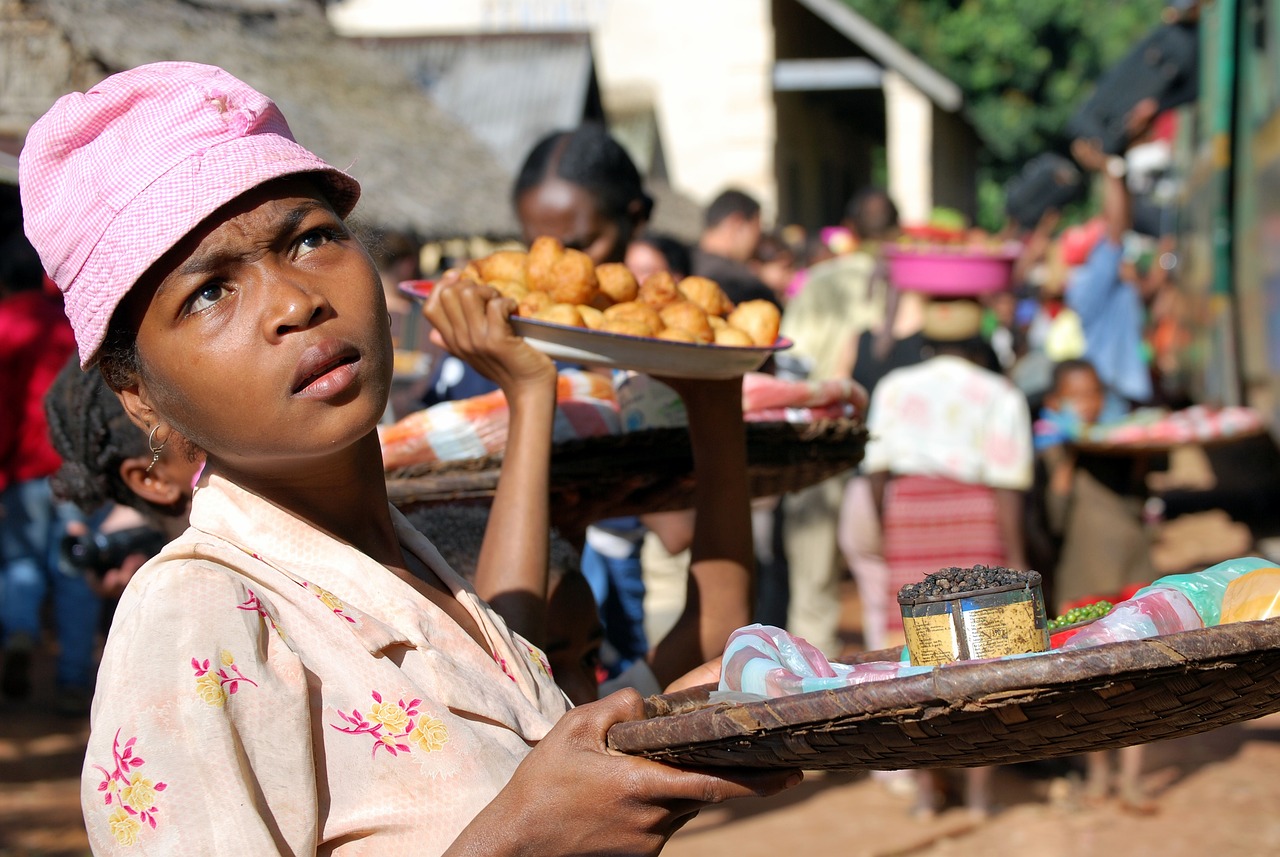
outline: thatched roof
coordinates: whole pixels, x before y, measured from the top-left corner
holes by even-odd
[[[511,177],[491,153],[457,122],[435,106],[398,66],[334,35],[317,0],[27,0],[26,12],[49,19],[67,38],[75,63],[93,65],[104,75],[156,60],[189,60],[220,65],[271,96],[280,105],[299,141],[361,181],[365,191],[356,216],[380,226],[412,230],[426,238],[479,235],[501,237],[517,234],[509,200]],[[84,78],[84,71],[62,70],[67,79]]]

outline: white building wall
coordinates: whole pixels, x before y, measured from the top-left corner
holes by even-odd
[[[932,165],[933,105],[928,97],[899,74],[886,69],[883,79],[886,119],[886,152],[889,192],[899,210],[900,220],[907,224],[922,224],[927,222],[933,207],[933,169]]]
[[[346,0],[331,7],[330,19],[343,35],[402,35],[520,30],[591,29],[598,76],[606,111],[654,109],[662,140],[671,185],[705,204],[726,187],[735,186],[758,196],[769,216],[776,210],[776,184],[773,158],[775,118],[772,93],[773,35],[769,0],[418,0]]]

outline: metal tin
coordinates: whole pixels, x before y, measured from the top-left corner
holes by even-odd
[[[1032,570],[1026,582],[948,595],[906,600],[898,596],[910,658],[912,665],[939,665],[961,660],[992,658],[1008,655],[1046,651],[1049,647],[1047,620],[1040,575]]]

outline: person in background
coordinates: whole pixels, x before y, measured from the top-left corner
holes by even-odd
[[[1048,527],[1061,552],[1044,594],[1052,612],[1062,614],[1066,606],[1100,598],[1117,602],[1128,592],[1157,578],[1150,550],[1150,540],[1142,520],[1142,499],[1115,489],[1116,479],[1125,479],[1131,469],[1129,463],[1098,456],[1077,456],[1069,442],[1098,421],[1104,407],[1105,391],[1095,368],[1086,360],[1074,358],[1054,365],[1053,383],[1036,426],[1037,484]],[[1114,752],[1104,751],[1086,754],[1085,799],[1097,803],[1115,792],[1123,808],[1144,814],[1154,809],[1140,782],[1145,757],[1141,744]]]
[[[880,650],[888,645],[888,616],[898,609],[888,594],[888,568],[884,561],[879,518],[872,497],[870,483],[861,469],[846,482],[839,512],[837,540],[841,553],[857,584],[862,616],[863,644],[870,651]],[[886,302],[886,317],[872,328],[859,333],[851,345],[846,345],[849,363],[842,363],[840,371],[849,375],[871,394],[882,379],[893,370],[918,364],[926,358],[926,342],[922,331],[928,297],[918,292],[890,289]]]
[[[785,364],[799,363],[798,374],[817,381],[850,377],[851,362],[840,358],[861,333],[884,320],[888,290],[877,248],[899,234],[896,206],[883,190],[868,187],[854,196],[847,205],[845,224],[859,239],[858,249],[812,267],[805,288],[791,300],[783,316],[781,334],[794,342]],[[790,587],[786,629],[812,643],[831,659],[840,655],[838,585],[846,570],[837,547],[838,524],[847,477],[838,476],[783,498],[783,535]]]
[[[31,693],[31,659],[42,638],[44,604],[51,599],[53,623],[58,642],[55,677],[57,710],[72,716],[86,713],[93,686],[95,637],[101,604],[84,578],[62,564],[58,550],[67,525],[79,516],[72,505],[54,500],[49,481],[61,462],[49,440],[44,405],[45,394],[76,343],[59,299],[47,292],[38,254],[20,230],[13,231],[0,245],[0,399],[5,403],[0,420],[0,624],[3,630],[3,666],[0,689],[7,698],[24,699]]]
[[[793,248],[783,240],[779,234],[769,233],[762,236],[757,245],[749,266],[758,279],[772,290],[777,301],[785,307],[788,298],[787,290],[793,281],[798,269],[796,254]]]
[[[95,531],[105,535],[148,526],[169,541],[186,531],[190,504],[204,459],[195,448],[176,435],[157,455],[149,448],[147,434],[132,423],[116,396],[97,371],[81,371],[78,354],[73,353],[50,387],[45,404],[51,442],[61,458],[61,466],[51,479],[53,493],[59,500],[74,503],[93,525]],[[89,580],[103,598],[118,598],[135,572],[152,555],[138,552],[127,554],[119,566],[104,570],[103,576]],[[69,531],[76,536],[86,536],[91,528],[86,523]]]
[[[1082,168],[1102,175],[1102,217],[1106,228],[1083,264],[1072,276],[1065,294],[1066,304],[1079,315],[1085,338],[1085,356],[1096,368],[1108,394],[1103,416],[1107,418],[1127,410],[1131,405],[1149,403],[1153,394],[1150,371],[1142,351],[1147,312],[1144,305],[1153,295],[1145,280],[1126,282],[1124,267],[1126,238],[1133,225],[1131,196],[1126,182],[1127,164],[1123,156],[1106,156],[1097,140],[1079,139],[1072,142],[1072,154]],[[1135,129],[1147,128],[1156,114],[1155,99],[1143,99],[1132,109],[1128,124]]]
[[[764,299],[780,305],[776,296],[752,271],[749,265],[762,235],[762,208],[755,198],[740,190],[730,188],[717,196],[706,209],[704,216],[704,228],[693,254],[693,274],[711,279],[718,283],[734,304],[756,299]]]
[[[1086,597],[1112,598],[1131,586],[1149,583],[1157,577],[1150,553],[1150,539],[1142,520],[1142,500],[1132,484],[1132,462],[1122,458],[1077,454],[1071,444],[1102,417],[1106,393],[1095,367],[1085,359],[1061,361],[1054,367],[1053,382],[1035,426],[1035,445],[1044,470],[1044,505],[1049,529],[1061,545],[1053,575],[1051,607],[1059,610]]]
[[[646,230],[635,237],[627,248],[624,261],[639,283],[653,273],[664,271],[670,273],[676,282],[689,275],[692,269],[692,259],[689,247],[678,239],[671,236]]]
[[[1032,485],[1032,439],[1026,398],[998,372],[993,353],[980,335],[981,309],[976,300],[942,300],[934,298],[927,306],[923,331],[930,356],[921,363],[888,373],[872,394],[868,417],[869,437],[864,462],[882,529],[882,545],[890,576],[887,597],[892,604],[899,589],[945,567],[983,565],[1026,569],[1022,529],[1024,494]],[[990,811],[989,768],[967,771],[967,804],[973,812],[984,814]],[[918,778],[920,810],[937,809],[939,779],[927,772]],[[890,632],[902,640],[901,614],[890,610]]]
[[[641,176],[626,151],[599,123],[587,123],[571,131],[552,132],[533,146],[518,174],[513,191],[513,202],[527,244],[541,236],[555,237],[567,248],[582,250],[597,264],[623,262],[634,238],[641,233],[652,212],[653,200],[644,189]],[[650,648],[644,626],[644,587],[640,556],[645,530],[637,516],[597,520],[586,529],[582,553],[582,571],[590,583],[603,616],[610,653],[608,664],[611,675],[617,675],[645,657]]]

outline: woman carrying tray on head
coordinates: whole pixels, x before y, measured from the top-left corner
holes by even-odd
[[[923,331],[929,358],[919,364],[889,372],[874,389],[868,414],[869,439],[864,460],[883,530],[883,554],[889,570],[889,604],[904,584],[917,582],[940,568],[981,564],[1025,569],[1022,530],[1023,494],[1032,483],[1032,448],[1029,412],[1024,396],[997,371],[990,349],[979,335],[981,310],[976,301],[934,299],[926,307]],[[987,811],[985,775],[970,775],[968,802],[974,810]],[[890,609],[888,616],[890,633],[902,634],[901,614]]]
[[[83,780],[85,821],[95,852],[161,854],[466,853],[653,853],[706,800],[776,791],[785,776],[713,777],[604,753],[604,734],[613,723],[641,715],[640,697],[630,691],[569,713],[537,650],[509,631],[387,502],[376,431],[391,379],[391,348],[381,287],[371,259],[343,224],[359,193],[357,183],[296,144],[273,102],[218,68],[163,62],[125,72],[59,101],[30,131],[19,170],[28,231],[65,298],[85,366],[97,362],[133,420],[163,444],[174,430],[206,453],[206,479],[192,501],[192,528],[137,573],[122,598],[102,661]],[[550,374],[508,331],[504,303],[482,288],[450,286],[441,292],[443,336],[523,382]]]

